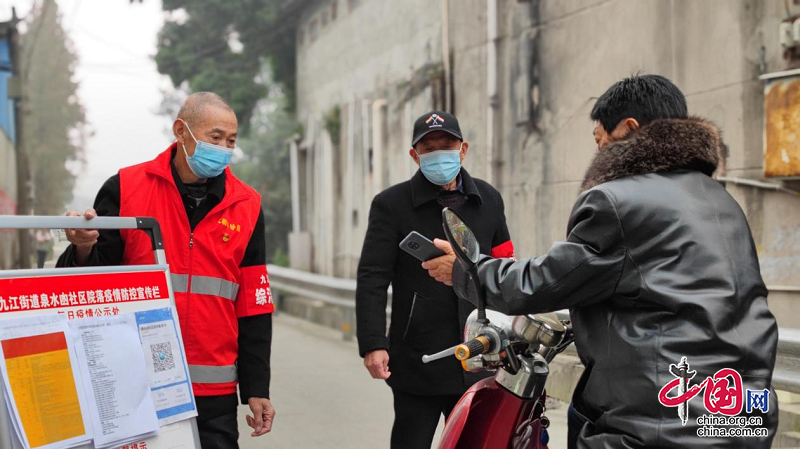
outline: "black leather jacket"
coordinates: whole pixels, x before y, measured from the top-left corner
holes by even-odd
[[[674,378],[669,367],[685,357],[696,374],[690,385],[699,384],[722,368],[733,368],[742,375],[744,390],[770,389],[778,339],[776,321],[767,306],[767,290],[761,278],[755,246],[744,213],[723,186],[709,176],[716,168],[721,142],[716,127],[699,119],[656,121],[645,127],[631,137],[600,152],[587,173],[583,193],[578,199],[569,220],[567,241],[555,243],[547,254],[533,259],[514,261],[483,257],[478,264],[479,277],[487,293],[489,306],[506,314],[519,315],[569,308],[574,325],[577,350],[586,369],[573,395],[574,408],[590,420],[582,429],[577,447],[593,448],[696,447],[769,447],[777,427],[777,399],[771,390],[768,414],[756,409],[749,415],[761,416],[770,436],[763,438],[699,438],[697,417],[707,415],[702,392],[689,402],[688,424],[682,425],[676,408],[659,404],[659,390]],[[468,283],[462,266],[453,273],[456,290],[463,298]]]

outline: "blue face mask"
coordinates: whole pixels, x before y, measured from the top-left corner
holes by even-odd
[[[183,121],[196,143],[195,151],[193,155],[189,156],[184,145],[182,144],[188,166],[194,174],[200,178],[212,178],[221,174],[229,164],[233,154],[233,149],[197,140],[186,122]]]
[[[421,170],[424,176],[431,182],[437,185],[442,186],[446,185],[455,179],[459,173],[461,168],[460,155],[460,149],[456,150],[439,150],[424,154],[418,155]]]

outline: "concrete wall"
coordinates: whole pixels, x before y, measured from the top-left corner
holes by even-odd
[[[490,43],[487,37],[490,0],[450,0],[449,24],[454,108],[471,149],[465,165],[474,175],[491,179],[504,195],[509,226],[520,257],[544,253],[555,240],[564,239],[567,219],[584,173],[596,149],[588,116],[595,99],[616,81],[635,72],[660,73],[672,79],[686,94],[691,114],[707,117],[721,126],[730,151],[727,176],[761,179],[763,171],[763,82],[758,79],[762,65],[768,73],[786,69],[777,39],[778,24],[785,14],[780,0],[528,0],[496,0],[498,39]],[[352,278],[364,232],[369,199],[379,190],[370,172],[365,142],[372,148],[377,122],[384,151],[381,187],[407,179],[414,167],[409,165],[407,153],[411,119],[439,104],[440,79],[429,75],[430,90],[407,85],[426,81],[423,68],[441,67],[441,3],[437,1],[360,0],[358,7],[348,12],[346,0],[339,0],[337,19],[319,31],[314,43],[306,37],[298,46],[298,110],[303,123],[317,123],[312,134],[324,135],[323,116],[337,104],[342,109],[342,136],[347,135],[346,119],[353,120],[357,141],[352,147],[355,170],[342,163],[318,169],[319,195],[308,202],[308,229],[313,236],[314,270]],[[746,212],[758,247],[766,283],[800,288],[800,199],[783,193],[729,185],[729,190]],[[487,84],[490,44],[497,50],[497,95],[490,99]],[[347,160],[348,140],[344,137],[331,145],[331,160]],[[319,1],[307,10],[301,34],[330,2]],[[381,118],[374,124],[371,104],[380,98],[388,101]],[[316,161],[326,160],[318,137],[309,154],[317,152]],[[335,177],[349,175],[348,185],[337,186]],[[494,117],[491,140],[488,131],[491,104]],[[488,148],[494,149],[491,165],[487,159]]]
[[[438,2],[408,0],[401,2],[366,0],[330,0],[313,2],[305,11],[298,32],[298,67],[297,90],[298,116],[305,128],[300,169],[304,174],[301,228],[311,233],[311,269],[320,273],[345,277],[354,277],[372,196],[385,188],[408,178],[414,171],[413,163],[407,154],[413,120],[433,104],[434,90],[429,81],[439,75],[442,58],[441,33],[441,8]],[[371,164],[371,152],[384,155]],[[338,119],[332,119],[337,108]],[[335,4],[336,18],[332,14]]]
[[[304,36],[298,43],[297,101],[299,115],[317,114],[356,98],[375,99],[377,95],[385,96],[402,81],[408,79],[414,71],[428,63],[442,61],[439,1],[407,0],[400,2],[377,0],[360,0],[352,10],[349,6],[350,0],[311,1],[315,6],[306,10],[299,30]],[[322,27],[322,17],[329,14],[336,3],[336,17]],[[309,35],[312,21],[317,21],[319,27],[313,40]]]

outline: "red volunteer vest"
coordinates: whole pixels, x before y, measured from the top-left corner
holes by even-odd
[[[157,219],[161,227],[176,305],[194,392],[198,397],[236,393],[237,377],[236,363],[238,356],[238,318],[273,312],[273,307],[265,265],[239,268],[257,221],[260,209],[260,197],[257,192],[236,178],[227,167],[224,198],[192,231],[178,190],[171,173],[171,159],[175,143],[154,160],[120,170],[120,216],[149,216]],[[123,265],[154,264],[151,244],[145,233],[135,230],[120,230],[124,245]]]

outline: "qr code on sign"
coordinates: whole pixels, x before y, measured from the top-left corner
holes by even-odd
[[[154,371],[157,372],[163,372],[175,368],[175,363],[170,342],[166,342],[162,343],[152,344],[150,346],[153,361]]]

